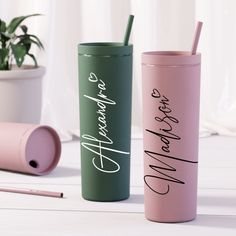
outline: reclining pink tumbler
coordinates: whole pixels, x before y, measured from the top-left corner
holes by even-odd
[[[200,82],[200,72],[201,54],[192,55],[188,52],[177,52],[173,51],[163,52],[157,52],[144,52],[142,55],[142,72],[143,94],[143,116],[144,138],[144,184],[145,206],[145,215],[147,219],[160,222],[181,222],[193,220],[196,216],[197,188],[198,150],[199,118]]]
[[[60,140],[55,130],[48,126],[43,126],[31,124],[5,123],[0,123],[0,169],[26,173],[37,175],[43,175],[47,174],[53,170],[58,163],[60,157],[61,149],[61,145]]]

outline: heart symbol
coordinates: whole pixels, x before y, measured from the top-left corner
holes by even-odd
[[[98,80],[96,75],[94,74],[96,73],[91,72],[88,79],[90,82],[97,82]]]
[[[157,89],[153,89],[153,91],[151,95],[152,97],[156,98],[160,98],[161,97],[160,93]]]

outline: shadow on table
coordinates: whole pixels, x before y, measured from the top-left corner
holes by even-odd
[[[230,215],[224,215],[198,214],[196,219],[193,221],[187,222],[183,224],[194,226],[199,226],[215,228],[227,228],[236,229],[236,216]]]
[[[60,177],[67,177],[80,176],[81,172],[80,169],[76,168],[67,167],[57,166],[59,167],[55,167],[57,168],[51,172],[49,176],[48,174],[47,177],[53,177],[51,178]]]
[[[192,221],[183,223],[181,224],[186,225],[199,227],[222,228],[236,229],[236,213],[235,215],[219,214],[198,214],[196,219]],[[235,208],[235,212],[236,210],[236,198],[232,196],[230,197],[198,197],[198,205],[201,206],[217,207],[228,208]],[[133,204],[144,204],[144,195],[142,194],[131,194],[129,199],[128,199],[122,202],[124,203]]]
[[[198,204],[199,206],[203,206],[214,207],[214,206],[219,207],[230,208],[230,209],[234,208],[236,214],[236,196],[203,196],[199,196],[198,199]]]
[[[185,224],[192,225],[201,226],[223,228],[231,228],[236,229],[236,196],[199,196],[198,199],[198,206],[206,207],[215,209],[215,208],[219,209],[220,214],[198,214],[196,219],[194,221],[188,222]],[[227,209],[230,209],[230,212],[231,213],[227,214]],[[223,214],[220,212],[224,212]],[[235,212],[232,214],[231,212]]]
[[[128,199],[123,201],[125,203],[129,203],[140,204],[144,204],[144,196],[141,194],[131,194],[129,198]]]

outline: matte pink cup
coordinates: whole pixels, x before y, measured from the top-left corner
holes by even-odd
[[[200,70],[201,54],[192,55],[188,52],[170,52],[146,52],[142,54],[142,71],[143,93],[143,116],[144,138],[144,184],[145,206],[145,215],[147,219],[160,222],[177,222],[190,221],[196,217],[197,187],[198,151],[199,120],[200,80]]]
[[[10,170],[11,171],[22,172],[37,175],[43,175],[47,174],[53,170],[56,166],[59,160],[61,151],[61,145],[60,140],[55,130],[48,126],[44,126],[29,124],[7,123],[0,123],[0,169]]]

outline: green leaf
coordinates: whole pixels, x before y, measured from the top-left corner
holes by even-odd
[[[27,50],[25,46],[26,45],[19,44],[13,45],[15,44],[11,44],[11,46],[12,52],[18,67],[21,67],[22,63],[23,64],[25,56],[27,52]]]
[[[25,35],[26,34],[27,34],[28,29],[26,25],[21,25],[20,27]]]
[[[29,33],[29,36],[33,38],[37,41],[40,46],[38,47],[44,49],[44,47],[42,43],[39,38],[35,35],[30,35]]]
[[[28,34],[24,34],[26,35],[20,35],[16,37],[20,39],[20,41],[18,42],[25,44],[32,43],[36,45],[39,49],[44,49],[43,45],[37,36]]]
[[[12,35],[8,35],[10,34],[4,32],[0,32],[0,42],[2,43],[1,48],[5,48],[7,44],[8,41],[11,41],[12,37]]]
[[[0,50],[0,63],[3,63],[5,61],[9,51],[7,48],[3,48],[1,49]]]
[[[34,16],[38,16],[42,14],[32,14],[30,15],[17,17],[12,19],[8,26],[7,25],[7,30],[9,34],[14,33],[17,28],[22,22],[23,21],[27,18]]]
[[[18,36],[19,40],[20,39],[18,43],[17,44],[25,45],[27,53],[28,53],[31,47],[32,42],[28,35],[21,35],[23,36]]]
[[[18,44],[22,44],[21,43],[25,45],[31,44],[29,45],[33,44],[37,45],[36,46],[40,48],[41,46],[38,42],[30,38],[30,36],[26,34],[27,35],[23,35],[16,37],[20,39],[20,42],[19,40]]]
[[[9,51],[10,50],[6,48],[2,48],[1,50],[0,48],[0,70],[9,70],[8,59],[7,61]]]
[[[9,70],[10,69],[8,63],[8,62],[1,64],[0,62],[0,70]]]
[[[38,67],[38,64],[36,59],[34,55],[32,54],[27,53],[28,57],[29,56],[33,59],[35,67]]]
[[[6,23],[0,19],[0,32],[5,32],[6,30]]]
[[[3,38],[7,40],[11,39],[12,36],[5,32],[1,32],[0,35],[1,33],[1,38]]]

